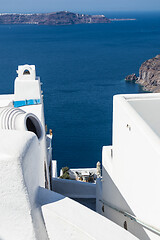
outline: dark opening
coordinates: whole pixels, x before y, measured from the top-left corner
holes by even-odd
[[[124,229],[128,230],[127,229],[127,222],[125,220],[124,225]]]
[[[23,75],[30,75],[30,74],[29,70],[26,69],[23,73]]]
[[[26,120],[26,124],[27,130],[32,132],[35,133],[39,140],[40,136],[41,138],[42,133],[41,132],[41,128],[38,122],[35,118],[31,117],[28,117]]]

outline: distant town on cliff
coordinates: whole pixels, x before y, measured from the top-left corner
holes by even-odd
[[[0,24],[28,24],[47,25],[68,25],[77,24],[106,23],[110,23],[111,21],[126,20],[136,20],[134,19],[119,19],[113,18],[115,19],[109,19],[103,15],[91,15],[74,13],[66,11],[59,11],[61,12],[45,13],[36,13],[30,14],[10,13],[1,13],[0,16]]]

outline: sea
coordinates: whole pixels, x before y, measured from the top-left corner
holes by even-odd
[[[70,168],[95,167],[97,162],[101,162],[102,148],[104,146],[112,144],[112,118],[113,96],[117,94],[126,94],[139,93],[143,92],[141,87],[136,84],[125,82],[125,77],[129,74],[135,73],[138,75],[139,68],[144,61],[155,56],[160,53],[160,12],[102,12],[97,14],[103,14],[107,17],[112,18],[136,18],[136,21],[129,21],[113,22],[106,24],[94,24],[62,26],[15,25],[0,25],[0,94],[13,93],[17,66],[23,64],[32,64],[36,65],[37,75],[41,77],[45,108],[45,118],[48,129],[52,129],[53,133],[53,159],[58,160],[58,169],[65,166]]]

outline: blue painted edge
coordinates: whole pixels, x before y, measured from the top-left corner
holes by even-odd
[[[14,107],[18,107],[30,105],[34,105],[41,104],[41,100],[39,99],[28,99],[30,100],[25,100],[15,101],[13,102],[14,106]]]

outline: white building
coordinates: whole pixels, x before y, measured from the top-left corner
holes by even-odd
[[[108,239],[116,240],[118,239],[129,240],[138,239],[130,233],[106,218],[95,212],[74,201],[69,198],[49,190],[50,186],[49,168],[48,167],[51,163],[52,158],[51,153],[51,142],[52,136],[45,133],[45,126],[43,104],[43,97],[41,93],[41,88],[40,79],[36,77],[35,66],[31,65],[18,66],[18,76],[15,81],[14,95],[0,95],[0,188],[0,240],[43,240],[47,239],[54,240],[60,240],[64,239],[72,240],[93,239],[97,240]],[[159,139],[151,132],[157,145],[151,146],[155,149],[158,144]],[[157,205],[159,198],[153,202],[152,211]],[[155,161],[155,167],[157,171],[154,175],[154,181],[157,176],[158,169]],[[115,161],[115,169],[119,168]],[[157,157],[154,161],[158,158],[158,150],[156,150]],[[118,149],[114,156],[119,154]],[[149,188],[148,193],[154,190]],[[106,191],[104,191],[104,198],[106,195]],[[131,122],[127,123],[132,127]],[[150,171],[155,170],[150,167]],[[158,219],[154,219],[156,224]],[[121,179],[120,184],[124,183]],[[118,140],[115,134],[115,140]],[[56,173],[53,170],[55,178]],[[53,161],[53,167],[55,166]]]
[[[97,184],[97,188],[99,192],[97,200],[97,210],[106,217],[132,233],[141,240],[155,240],[160,239],[160,222],[159,218],[160,214],[160,209],[159,205],[160,201],[160,193],[159,189],[160,177],[160,100],[160,94],[138,94],[134,95],[119,95],[114,97],[113,106],[113,145],[111,146],[103,147],[102,172],[103,177],[102,182],[98,181]]]

